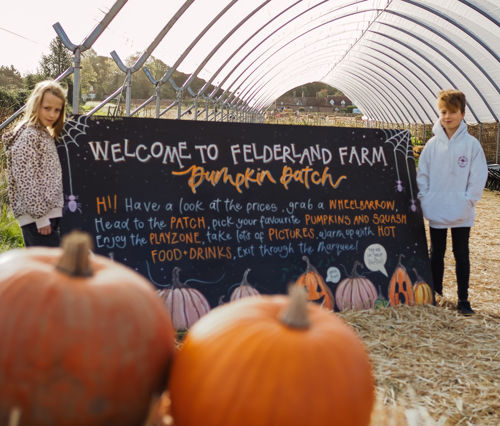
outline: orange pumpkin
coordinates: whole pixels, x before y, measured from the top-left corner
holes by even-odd
[[[229,300],[233,301],[245,297],[258,295],[260,294],[258,290],[251,286],[247,279],[248,274],[251,270],[249,267],[244,273],[241,283],[233,291]]]
[[[217,307],[197,322],[189,331],[173,363],[169,385],[172,411],[176,426],[254,426],[259,425],[314,426],[368,426],[374,401],[374,382],[369,358],[364,346],[354,330],[335,314],[306,301],[305,290],[295,285],[290,297],[282,295],[250,297]]]
[[[137,425],[142,423],[147,413],[152,396],[165,386],[168,366],[175,349],[174,332],[169,318],[150,283],[131,269],[98,255],[90,255],[90,238],[86,233],[72,233],[63,239],[63,248],[36,247],[9,251],[0,256],[0,424],[7,425],[10,411],[17,409],[21,416],[19,425]]]
[[[390,280],[388,294],[389,292],[389,299],[391,306],[395,306],[401,303],[403,304],[414,305],[414,298],[412,282],[407,272],[405,267],[401,264],[401,259],[405,255],[399,254],[398,264]]]
[[[305,288],[307,292],[307,299],[321,304],[324,307],[330,310],[333,310],[335,301],[332,292],[322,277],[310,262],[308,256],[303,256],[303,260],[307,263],[306,271],[299,276],[296,282],[296,284]]]
[[[199,318],[209,312],[211,308],[208,301],[204,295],[199,291],[186,285],[180,281],[180,267],[174,267],[172,271],[172,281],[171,288],[159,291],[158,293],[169,313],[175,330],[180,331],[189,329]]]
[[[417,281],[413,284],[413,290],[415,298],[415,303],[419,305],[428,304],[433,304],[433,293],[430,286],[426,283],[418,273],[418,271],[414,268],[412,269],[417,277]]]

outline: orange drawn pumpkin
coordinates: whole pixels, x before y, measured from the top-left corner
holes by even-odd
[[[419,305],[428,304],[433,304],[433,293],[429,284],[424,281],[420,276],[415,268],[412,269],[417,277],[417,281],[413,284],[413,290],[415,298],[415,303]]]
[[[245,270],[245,271],[240,285],[234,289],[229,300],[234,301],[241,298],[246,297],[258,295],[260,294],[258,290],[251,286],[247,279],[248,274],[252,270],[249,268]]]
[[[296,284],[305,288],[307,292],[307,299],[321,304],[324,307],[332,311],[334,307],[334,297],[330,289],[322,277],[310,262],[308,256],[303,256],[303,260],[307,263],[306,271],[299,276],[296,282]]]
[[[279,295],[244,298],[215,308],[201,319],[189,330],[173,363],[169,385],[172,412],[176,426],[246,426],[271,425],[302,426],[306,425],[325,426],[369,426],[375,393],[373,375],[367,351],[354,329],[338,316],[312,303],[307,303],[303,287],[294,286],[289,296]]]
[[[170,315],[174,329],[178,331],[187,330],[201,317],[210,311],[210,306],[208,301],[204,295],[196,289],[189,287],[180,281],[180,267],[174,267],[172,271],[172,280],[171,287],[157,292],[162,300]]]
[[[388,294],[389,292],[389,300],[392,307],[400,304],[414,305],[414,298],[412,282],[405,268],[401,263],[401,259],[405,255],[399,254],[398,264],[390,280]]]
[[[362,264],[356,260],[354,263],[352,271],[350,276],[341,281],[337,287],[335,294],[335,300],[340,311],[349,309],[358,310],[370,309],[374,307],[374,304],[377,298],[377,291],[371,280],[357,273],[357,267]]]
[[[33,247],[8,251],[0,256],[0,424],[7,425],[11,410],[20,412],[20,425],[73,425],[77,426],[108,425],[141,425],[147,414],[152,396],[165,387],[167,370],[175,348],[174,331],[168,315],[156,295],[153,286],[139,274],[125,266],[99,255],[89,255],[91,245],[89,235],[81,233],[71,233],[63,239],[62,248]]]

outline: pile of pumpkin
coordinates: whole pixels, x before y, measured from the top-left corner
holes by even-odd
[[[175,332],[167,310],[150,283],[134,271],[103,257],[90,253],[90,237],[82,233],[72,233],[65,238],[61,248],[32,248],[7,252],[0,256],[0,424],[7,424],[12,413],[20,413],[18,425],[115,425],[143,425],[153,397],[168,388],[172,402],[172,412],[176,426],[237,426],[368,425],[374,401],[374,382],[368,354],[354,330],[332,312],[306,300],[306,293],[302,286],[293,286],[289,296],[265,296],[244,298],[213,309],[191,327],[179,349],[175,346]]]

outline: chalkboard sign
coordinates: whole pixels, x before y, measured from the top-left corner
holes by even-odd
[[[309,298],[336,310],[421,301],[431,289],[431,280],[422,213],[417,199],[414,161],[408,131],[392,130],[180,121],[158,119],[75,117],[67,122],[59,151],[63,166],[66,204],[63,220],[63,233],[76,228],[93,234],[96,252],[128,265],[146,277],[160,289],[172,287],[174,267],[179,278],[187,287],[199,290],[212,308],[228,300],[243,281],[262,294],[285,293],[289,283],[298,279],[309,291]],[[425,284],[428,291],[411,287]]]

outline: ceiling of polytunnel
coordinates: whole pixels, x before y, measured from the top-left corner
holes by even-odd
[[[280,95],[299,85],[315,81],[320,81],[342,90],[368,118],[388,122],[411,123],[430,123],[436,120],[435,97],[441,89],[458,88],[466,94],[469,108],[466,117],[467,122],[498,122],[500,115],[500,0],[257,0],[250,1],[238,0],[109,0],[100,2],[98,25],[90,20],[86,37],[90,40],[92,30],[101,32],[106,16],[111,21],[96,40],[91,40],[92,48],[113,50],[113,56],[117,62],[138,51],[145,53],[132,68],[136,73],[150,54],[176,69],[192,76],[183,85],[187,89],[193,77],[199,77],[224,90],[221,101],[248,106],[255,110],[264,111]],[[72,32],[71,23],[60,22],[72,43],[80,42]],[[75,19],[86,6],[86,2],[79,2],[74,8]],[[198,95],[215,96],[202,87]]]

